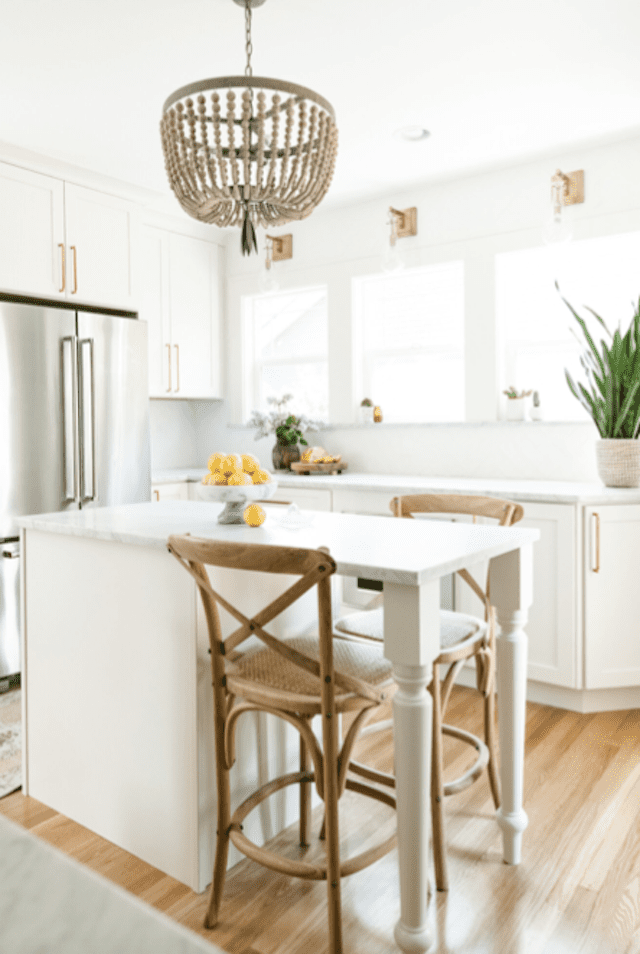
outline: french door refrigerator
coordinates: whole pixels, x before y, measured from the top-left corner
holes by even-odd
[[[0,300],[0,680],[20,671],[19,610],[19,535],[16,518],[24,515],[150,500],[149,402],[147,380],[147,324],[133,317],[10,300]]]

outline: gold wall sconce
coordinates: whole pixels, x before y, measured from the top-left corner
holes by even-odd
[[[393,246],[398,238],[413,236],[417,235],[417,208],[413,207],[403,210],[399,210],[389,207],[390,220],[391,226],[390,244]]]
[[[572,230],[562,215],[562,207],[570,205],[584,203],[584,170],[579,170],[565,174],[558,168],[551,179],[551,193],[552,215],[544,230],[544,237],[547,244],[562,243],[569,241],[572,237]]]
[[[266,235],[266,269],[270,269],[272,262],[282,261],[292,258],[292,234],[288,234],[281,236],[274,236]]]
[[[417,235],[417,208],[413,207],[402,210],[389,207],[388,223],[389,227],[389,240],[386,246],[383,263],[384,270],[388,272],[398,271],[404,267],[404,262],[396,246],[397,239]]]

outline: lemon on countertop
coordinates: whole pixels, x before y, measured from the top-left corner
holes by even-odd
[[[261,526],[264,522],[266,518],[266,513],[263,507],[256,503],[251,503],[243,510],[243,519],[248,526],[255,527]]]

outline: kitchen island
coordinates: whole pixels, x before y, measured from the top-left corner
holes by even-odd
[[[327,546],[343,576],[363,576],[383,582],[385,594],[385,654],[392,661],[398,689],[394,703],[401,913],[395,936],[402,950],[427,950],[432,936],[427,916],[431,701],[426,689],[439,644],[440,577],[495,556],[492,592],[502,630],[498,645],[503,804],[497,818],[503,833],[505,861],[518,864],[527,820],[522,805],[527,610],[532,601],[532,544],[539,537],[537,530],[404,521],[350,514],[313,513],[311,525],[294,531],[280,526],[276,509],[260,529],[216,524],[222,504],[174,502],[141,504],[22,518],[24,614],[25,792],[201,892],[209,882],[216,825],[211,692],[207,634],[194,583],[165,550],[168,535],[183,532],[214,539],[307,547]],[[297,757],[296,739],[282,725],[265,717],[265,722],[240,724],[232,800],[239,800],[265,780],[264,775],[290,771]],[[287,585],[286,579],[216,569],[215,587],[233,587],[234,601],[251,614]],[[295,819],[295,798],[245,826],[248,837],[263,841]],[[278,636],[300,631],[312,620],[312,605],[297,604],[272,627]]]

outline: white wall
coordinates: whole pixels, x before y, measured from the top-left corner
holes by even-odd
[[[564,171],[585,169],[585,204],[568,208],[576,240],[640,229],[640,179],[636,174],[640,157],[639,136],[617,142],[567,150],[535,161],[454,180],[439,182],[328,210],[319,209],[308,219],[274,231],[293,234],[293,260],[273,266],[281,288],[327,283],[329,301],[330,421],[355,422],[361,396],[353,370],[352,278],[379,272],[386,233],[387,206],[418,208],[418,237],[400,240],[408,266],[461,258],[465,269],[466,396],[468,425],[377,425],[371,428],[338,428],[322,435],[322,443],[348,456],[352,469],[385,472],[597,480],[592,445],[598,434],[592,424],[499,424],[502,377],[498,357],[499,335],[495,315],[495,254],[540,245],[542,228],[550,212],[550,177],[558,166]],[[227,243],[226,375],[230,419],[237,427],[252,409],[242,407],[241,378],[241,296],[257,293],[261,259],[241,257],[239,232],[231,234]],[[237,428],[220,435],[226,445],[253,446],[253,437]]]

